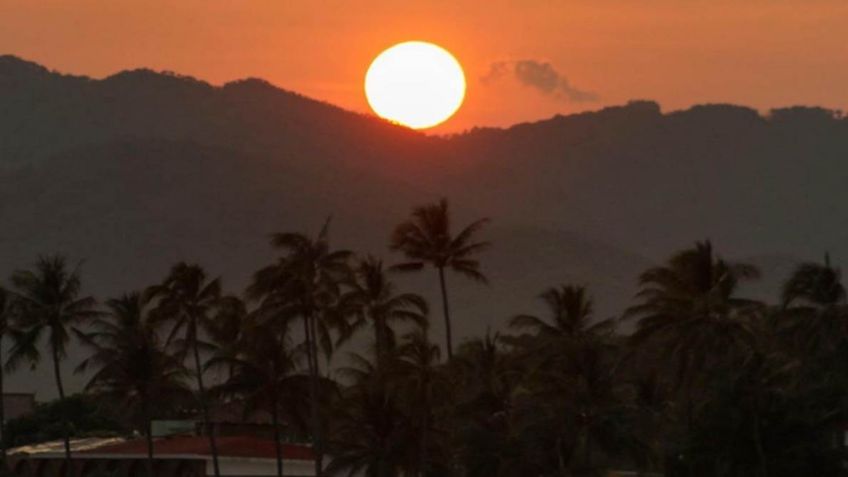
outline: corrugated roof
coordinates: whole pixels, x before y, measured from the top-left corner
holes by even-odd
[[[7,454],[26,454],[30,455],[43,454],[60,453],[64,452],[64,442],[61,440],[54,440],[12,448],[7,450]],[[72,452],[92,451],[101,447],[125,442],[126,439],[118,437],[110,437],[106,438],[94,437],[89,438],[77,438],[69,440]]]
[[[271,439],[249,436],[224,436],[216,438],[219,456],[224,457],[267,458],[272,459],[276,458],[275,442]],[[170,455],[198,455],[207,456],[211,455],[208,437],[188,436],[176,436],[167,438],[155,439],[154,444],[154,453],[158,456],[164,457]],[[145,439],[136,439],[103,446],[81,452],[91,454],[132,454],[147,455],[147,444]],[[305,445],[289,444],[283,444],[283,455],[285,459],[298,460],[312,460],[314,456],[311,447]]]

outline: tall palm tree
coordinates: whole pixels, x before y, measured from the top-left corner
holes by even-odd
[[[633,343],[642,343],[648,340],[663,340],[663,345],[677,367],[677,386],[685,391],[685,423],[690,436],[694,423],[694,384],[703,371],[739,354],[735,351],[750,352],[755,342],[750,319],[763,308],[759,302],[737,296],[739,282],[759,277],[757,269],[750,265],[728,262],[716,256],[709,241],[696,243],[695,247],[673,255],[665,265],[651,268],[640,276],[641,289],[636,296],[641,302],[627,310],[625,318],[637,318],[637,329],[632,336]],[[719,355],[714,351],[718,349],[724,350]]]
[[[442,199],[438,203],[421,206],[414,208],[409,219],[396,227],[391,237],[390,246],[392,250],[401,251],[409,261],[398,265],[394,268],[403,271],[419,271],[429,264],[438,271],[445,323],[447,358],[451,360],[453,350],[451,322],[445,272],[449,270],[476,281],[486,283],[486,278],[480,270],[480,262],[473,257],[490,246],[488,242],[476,241],[476,236],[489,220],[484,218],[473,222],[453,236],[447,199]]]
[[[191,376],[182,361],[167,353],[153,325],[148,318],[148,297],[137,292],[124,295],[107,301],[108,317],[94,320],[89,331],[79,334],[83,344],[92,349],[92,354],[78,366],[77,371],[82,372],[95,367],[94,373],[85,387],[86,391],[99,393],[112,399],[126,409],[134,411],[139,419],[133,419],[143,427],[147,442],[147,476],[154,476],[154,448],[152,430],[154,407],[160,409],[191,394],[186,382]]]
[[[209,345],[203,341],[215,329],[214,314],[220,303],[221,295],[221,284],[219,278],[209,279],[204,269],[198,265],[181,262],[172,267],[171,271],[162,284],[151,288],[148,292],[159,300],[153,314],[154,322],[169,322],[173,325],[165,343],[176,348],[178,358],[183,360],[190,355],[193,360],[204,426],[207,431],[212,456],[214,476],[220,477],[217,443],[214,426],[210,424],[209,405],[203,375],[204,370],[200,354],[201,348],[208,349]]]
[[[327,221],[316,238],[297,233],[279,233],[272,236],[271,245],[283,253],[276,263],[257,271],[247,293],[250,297],[261,300],[261,313],[281,326],[288,326],[292,319],[300,318],[303,324],[307,363],[310,374],[311,429],[316,453],[315,474],[320,477],[323,472],[323,441],[319,401],[320,373],[319,346],[329,361],[334,345],[331,330],[340,328],[342,337],[348,335],[345,313],[338,308],[343,285],[350,282],[351,271],[349,261],[353,252],[331,249],[329,242],[329,221]]]
[[[351,288],[343,297],[343,307],[350,307],[355,313],[357,320],[352,324],[351,332],[369,324],[373,327],[377,369],[384,368],[389,354],[396,346],[396,336],[392,325],[407,322],[421,326],[425,323],[428,310],[427,302],[419,295],[411,293],[398,294],[385,272],[382,261],[372,256],[368,256],[358,264],[355,270],[355,280],[350,284]]]
[[[240,337],[233,348],[225,349],[214,357],[207,363],[207,367],[223,366],[230,370],[230,376],[225,382],[214,388],[213,392],[226,398],[240,398],[244,404],[246,411],[266,410],[270,412],[274,433],[278,477],[282,477],[284,473],[284,458],[280,431],[282,414],[290,418],[301,415],[306,406],[303,398],[308,391],[309,376],[298,374],[296,370],[302,357],[301,349],[293,348],[286,329],[275,326],[272,322],[258,323],[253,319],[244,324]]]
[[[65,258],[60,256],[39,257],[32,270],[21,270],[14,272],[11,281],[14,293],[16,330],[12,333],[13,345],[7,365],[12,370],[25,361],[34,366],[41,360],[40,341],[46,335],[60,401],[64,401],[65,397],[61,368],[61,364],[66,356],[67,347],[73,337],[71,330],[99,316],[94,297],[81,296],[81,281],[79,269],[69,269]],[[72,475],[72,467],[69,428],[66,415],[65,419],[63,436],[66,464],[66,475]]]

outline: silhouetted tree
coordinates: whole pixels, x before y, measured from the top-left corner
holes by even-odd
[[[353,354],[350,358],[353,364],[339,370],[339,374],[353,381],[344,391],[334,418],[332,446],[335,452],[327,471],[335,475],[342,473],[350,476],[359,475],[378,477],[391,477],[401,475],[411,475],[415,468],[417,449],[414,425],[408,414],[404,413],[397,392],[391,388],[382,369],[374,363],[359,355]]]
[[[695,247],[673,255],[665,265],[651,268],[640,276],[641,289],[636,296],[641,302],[630,308],[625,316],[638,318],[637,329],[631,337],[636,344],[649,340],[660,340],[677,368],[676,380],[685,392],[685,417],[686,427],[690,432],[694,427],[695,399],[693,387],[703,371],[735,356],[734,350],[748,350],[754,345],[754,336],[751,326],[752,315],[761,310],[761,303],[737,296],[739,281],[757,278],[760,274],[753,266],[728,262],[715,256],[710,242],[699,242]],[[685,457],[691,463],[691,454]]]
[[[602,339],[608,337],[614,329],[615,322],[610,319],[593,322],[593,303],[585,288],[581,286],[565,285],[558,288],[550,288],[540,295],[549,312],[549,319],[526,314],[521,314],[512,318],[509,323],[510,327],[517,329],[528,329],[534,332],[537,339],[527,342],[534,354],[549,355],[564,347],[570,346],[588,339]],[[521,340],[509,340],[515,344],[521,344]]]
[[[161,409],[171,403],[184,400],[191,394],[186,382],[191,376],[181,360],[167,353],[156,332],[155,327],[148,318],[149,297],[137,292],[106,301],[109,315],[105,318],[96,318],[91,325],[91,330],[80,334],[81,340],[93,353],[77,367],[77,372],[94,371],[85,388],[86,392],[94,392],[108,398],[129,412],[134,412],[139,415],[135,422],[142,425],[147,441],[147,474],[154,477],[154,449],[152,427],[154,408]]]
[[[783,320],[788,321],[784,327],[792,339],[803,350],[813,355],[830,352],[841,343],[848,341],[848,307],[846,307],[846,291],[842,283],[840,270],[831,265],[829,256],[825,255],[824,264],[812,263],[804,263],[798,266],[783,286],[781,298],[782,302]]]
[[[411,293],[396,294],[394,284],[388,279],[381,260],[369,256],[358,264],[355,270],[355,279],[350,285],[350,290],[345,293],[342,306],[351,309],[357,319],[352,323],[351,332],[369,324],[373,327],[376,361],[378,368],[383,367],[388,355],[395,349],[396,337],[392,325],[406,322],[421,326],[425,323],[428,310],[427,302],[419,295]]]
[[[40,343],[46,335],[60,402],[66,398],[62,379],[61,364],[66,356],[67,347],[72,338],[72,330],[98,316],[95,298],[81,295],[81,281],[78,269],[69,270],[65,258],[60,256],[40,257],[32,270],[19,270],[14,273],[11,280],[14,293],[16,329],[12,335],[13,344],[7,366],[13,370],[25,360],[34,366],[41,360]],[[64,416],[64,444],[67,476],[73,474],[68,423]]]
[[[2,397],[5,391],[4,380],[5,369],[2,362],[3,354],[3,341],[8,337],[9,327],[12,321],[12,300],[10,295],[4,288],[0,287],[0,436],[5,436],[4,428],[5,424],[5,407]],[[0,442],[0,471],[5,471],[7,463],[5,442]]]
[[[299,416],[306,408],[305,396],[308,392],[309,376],[296,373],[298,364],[303,356],[300,350],[293,347],[289,337],[287,328],[273,326],[272,322],[258,323],[252,318],[243,323],[239,340],[230,348],[225,348],[207,363],[207,367],[223,366],[230,370],[230,375],[226,381],[212,390],[223,397],[238,398],[244,405],[246,412],[265,410],[270,413],[273,427],[278,477],[282,477],[284,472],[284,459],[281,434],[282,416],[289,418]]]
[[[209,332],[210,344],[215,350],[215,354],[219,356],[234,356],[238,349],[243,343],[242,334],[247,328],[249,317],[246,302],[236,295],[228,295],[221,298],[215,311],[215,315],[211,322]],[[228,375],[232,374],[232,370],[226,369]]]
[[[415,468],[419,477],[435,474],[444,473],[448,463],[437,461],[434,456],[442,453],[438,446],[447,444],[443,441],[438,443],[434,438],[436,433],[435,410],[437,403],[448,394],[449,384],[443,371],[439,367],[440,352],[437,345],[432,344],[429,340],[426,325],[405,334],[397,352],[397,357],[392,367],[393,382],[397,389],[400,402],[406,409],[415,431],[413,440],[418,446]]]
[[[430,204],[414,208],[409,219],[396,227],[391,238],[390,245],[392,250],[401,251],[409,261],[393,267],[402,271],[415,271],[423,269],[425,265],[431,265],[437,270],[444,312],[446,339],[446,348],[448,360],[452,359],[452,328],[449,307],[445,271],[449,270],[479,282],[486,282],[486,278],[480,270],[480,263],[474,256],[489,247],[489,242],[475,241],[478,233],[489,220],[481,219],[473,222],[453,236],[447,200],[443,199],[435,204]]]
[[[323,474],[323,440],[319,405],[320,369],[318,355],[320,345],[328,360],[334,348],[332,329],[341,329],[341,336],[349,336],[345,314],[338,307],[343,284],[351,281],[350,259],[353,253],[346,250],[332,250],[329,244],[329,220],[314,239],[300,233],[279,233],[272,236],[271,245],[283,253],[276,263],[257,272],[248,291],[251,296],[262,300],[261,307],[263,315],[283,326],[287,326],[291,319],[300,318],[303,323],[307,361],[310,374],[311,429],[316,454],[315,472],[318,477]]]
[[[214,428],[210,421],[209,404],[203,377],[204,371],[200,353],[201,349],[210,347],[204,340],[215,329],[214,314],[220,303],[221,295],[221,284],[219,278],[209,279],[204,269],[198,265],[181,262],[172,267],[171,271],[162,284],[151,288],[148,292],[159,299],[152,316],[156,322],[168,322],[172,324],[166,343],[176,349],[178,358],[183,361],[189,354],[193,362],[202,414],[204,427],[207,432],[212,456],[214,476],[220,477],[217,442]]]

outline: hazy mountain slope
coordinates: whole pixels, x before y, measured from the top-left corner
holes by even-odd
[[[82,261],[87,292],[103,297],[142,287],[160,280],[176,260],[192,260],[205,265],[211,273],[224,275],[226,288],[236,292],[242,290],[252,272],[271,261],[274,255],[267,244],[268,233],[285,230],[316,231],[331,212],[334,243],[396,260],[386,249],[389,232],[408,212],[410,205],[433,198],[404,184],[362,177],[345,183],[334,173],[323,175],[293,171],[280,162],[187,143],[146,141],[117,143],[71,151],[66,155],[0,176],[0,216],[4,225],[0,237],[0,269],[8,271],[29,265],[38,254],[58,252]],[[564,280],[590,284],[602,300],[599,313],[611,314],[624,305],[633,292],[631,278],[648,263],[639,257],[556,230],[529,229],[497,223],[486,235],[496,244],[484,260],[492,285],[485,287],[451,279],[458,336],[483,333],[488,326],[500,327],[516,312],[536,309],[535,297],[541,289]],[[49,368],[38,369],[38,381],[21,372],[10,379],[11,386],[39,390],[41,396],[53,395]],[[435,274],[400,279],[407,288],[423,291],[436,303]],[[84,377],[72,378],[78,386]]]
[[[253,270],[273,257],[266,243],[267,233],[280,230],[314,231],[332,213],[334,240],[341,245],[384,255],[389,231],[416,204],[442,196],[450,197],[461,222],[487,215],[495,221],[488,235],[496,246],[484,257],[491,288],[455,282],[458,334],[480,333],[520,311],[534,311],[535,297],[543,288],[569,280],[591,285],[602,317],[619,312],[632,296],[638,271],[676,250],[709,236],[727,257],[761,257],[773,275],[789,270],[795,258],[819,258],[827,248],[838,264],[848,253],[848,225],[841,206],[847,202],[848,120],[815,108],[780,110],[766,117],[742,106],[712,105],[664,115],[654,103],[646,102],[500,129],[479,129],[446,138],[430,137],[250,80],[215,87],[193,79],[141,70],[121,73],[102,80],[64,76],[12,57],[0,57],[0,192],[0,276],[31,262],[38,253],[62,252],[83,261],[87,289],[101,296],[143,286],[162,277],[174,260],[196,260],[224,278],[231,290],[239,290]],[[404,279],[404,284],[436,297],[433,276]],[[770,275],[752,291],[772,294],[784,277]],[[12,382],[45,390],[42,379],[30,386],[20,374]]]

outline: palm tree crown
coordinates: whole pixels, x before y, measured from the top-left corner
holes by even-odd
[[[86,386],[86,390],[112,395],[121,400],[127,408],[136,410],[148,404],[151,399],[162,399],[167,403],[167,396],[185,397],[189,390],[185,383],[190,375],[181,362],[167,353],[153,325],[148,319],[147,312],[149,301],[142,293],[134,292],[107,301],[108,317],[95,319],[91,324],[90,330],[79,335],[85,345],[92,349],[92,354],[79,365],[77,371],[84,372],[94,368],[94,373]]]
[[[157,334],[155,327],[148,319],[148,296],[135,292],[107,301],[108,317],[94,320],[89,331],[80,335],[83,344],[92,349],[92,354],[78,366],[77,371],[81,373],[94,367],[94,372],[85,389],[108,397],[134,414],[131,420],[143,429],[148,443],[147,475],[154,475],[152,423],[155,408],[161,412],[163,404],[187,401],[191,394],[186,383],[190,376],[182,361],[167,353]]]
[[[373,325],[378,368],[385,361],[386,355],[395,348],[396,338],[392,325],[407,322],[422,326],[425,322],[428,309],[426,301],[419,295],[411,293],[396,294],[394,284],[390,282],[385,272],[382,261],[371,255],[359,263],[355,270],[355,280],[350,283],[350,289],[343,297],[344,306],[352,310],[357,319],[352,325],[351,332],[368,324]]]
[[[605,320],[592,325],[593,313],[593,302],[584,286],[564,285],[559,288],[550,288],[541,294],[540,298],[548,308],[550,319],[546,320],[536,316],[523,314],[513,317],[510,322],[511,327],[520,329],[525,328],[534,331],[537,335],[551,337],[579,339],[585,336],[599,335],[609,331],[613,324],[611,320]]]
[[[653,267],[640,276],[641,289],[637,296],[642,302],[628,309],[625,317],[638,317],[637,330],[633,337],[637,340],[666,333],[677,334],[682,340],[678,343],[682,348],[692,350],[691,345],[695,342],[718,337],[733,341],[742,340],[751,343],[751,331],[746,321],[739,318],[760,309],[760,303],[736,296],[740,281],[758,278],[759,271],[751,265],[727,262],[715,256],[710,242],[700,242],[693,248],[674,255],[665,266]]]

